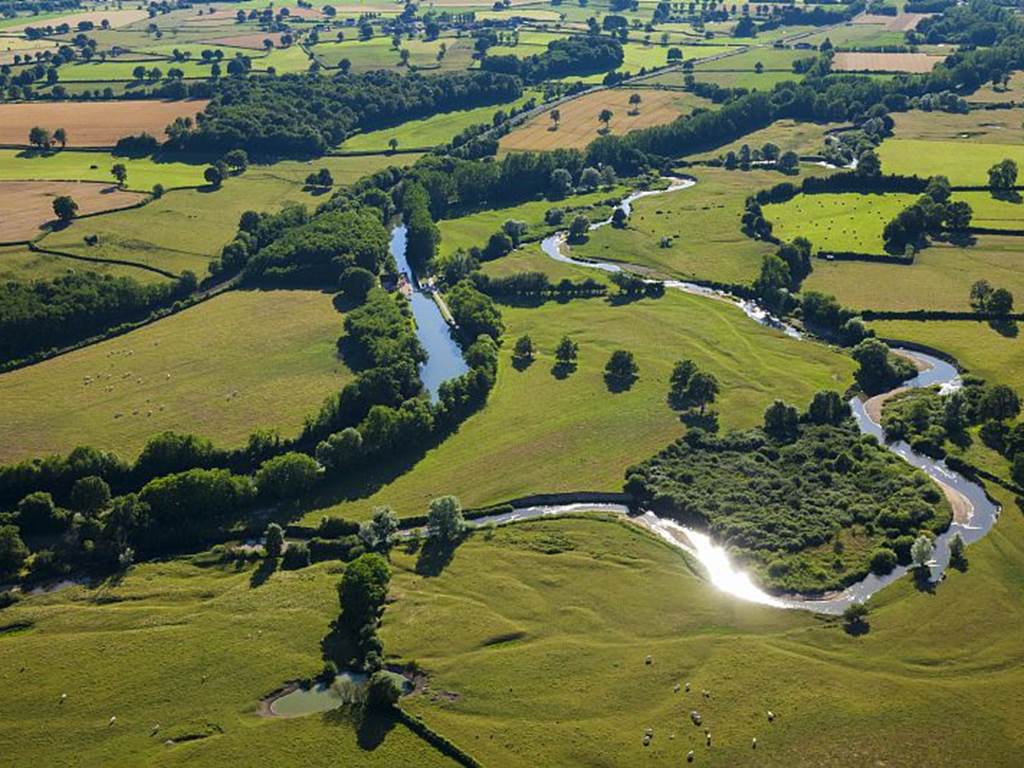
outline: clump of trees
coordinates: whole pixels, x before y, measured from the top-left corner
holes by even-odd
[[[905,359],[895,354],[880,340],[873,338],[866,338],[854,347],[851,354],[859,366],[854,376],[859,387],[867,394],[872,395],[890,390],[903,381],[914,376],[916,371],[913,365]]]
[[[886,224],[883,233],[886,249],[891,252],[904,253],[908,247],[916,250],[927,245],[925,237],[929,235],[934,236],[947,232],[962,233],[970,226],[972,211],[968,202],[950,200],[950,185],[947,178],[940,176],[931,178],[925,193],[917,201],[901,211],[894,219]]]
[[[676,362],[670,377],[670,386],[668,396],[669,403],[674,409],[683,410],[697,407],[703,416],[707,406],[713,403],[720,391],[720,386],[716,377],[710,372],[702,371],[696,363],[689,358]]]

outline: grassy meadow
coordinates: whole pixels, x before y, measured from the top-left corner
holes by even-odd
[[[215,563],[212,558],[182,559],[136,566],[124,578],[95,588],[81,587],[32,598],[0,614],[0,677],[7,709],[0,732],[0,747],[6,765],[89,766],[137,765],[174,766],[248,763],[256,751],[266,763],[370,768],[403,764],[435,767],[454,765],[401,725],[384,722],[384,739],[372,750],[344,712],[293,718],[263,717],[256,712],[259,700],[287,681],[316,674],[322,667],[318,644],[338,610],[336,565],[323,564],[306,570],[274,573],[264,584],[254,577],[255,568]]]
[[[882,232],[886,224],[916,199],[915,195],[892,193],[884,194],[825,193],[821,194],[801,194],[784,203],[763,206],[764,217],[773,224],[773,234],[784,240],[792,240],[799,235],[810,240],[815,250],[885,254]]]
[[[926,177],[939,174],[947,176],[953,185],[988,185],[988,168],[1008,158],[1020,165],[1024,164],[1024,146],[989,143],[890,138],[885,140],[878,148],[877,152],[882,162],[882,172]]]
[[[448,493],[458,494],[467,505],[482,505],[532,493],[577,490],[619,490],[625,467],[650,456],[684,432],[678,416],[666,403],[669,376],[675,361],[689,356],[718,377],[723,391],[716,406],[723,428],[748,427],[761,422],[764,408],[777,396],[804,407],[816,390],[843,390],[852,382],[853,363],[849,358],[820,345],[800,343],[752,323],[733,305],[671,290],[662,299],[624,303],[600,298],[546,303],[536,308],[502,307],[507,340],[529,334],[540,351],[536,361],[523,371],[511,365],[511,342],[502,349],[497,383],[485,407],[462,424],[458,432],[410,466],[408,461],[392,466],[383,465],[347,483],[328,489],[310,503],[305,520],[315,522],[324,514],[368,518],[373,506],[391,504],[400,515],[423,514],[429,499]],[[602,369],[615,349],[632,350],[640,367],[640,378],[628,392],[611,393],[605,384]],[[562,380],[553,375],[554,347],[563,334],[570,334],[580,345],[578,370]]]
[[[591,233],[586,243],[569,247],[574,256],[598,260],[622,261],[642,266],[669,277],[696,277],[734,283],[751,282],[759,272],[762,255],[773,251],[772,245],[747,238],[739,229],[744,200],[752,191],[778,182],[780,175],[762,171],[739,172],[713,168],[694,167],[685,170],[697,179],[696,186],[662,196],[643,198],[635,202],[627,228],[604,227]],[[660,246],[663,237],[671,237],[672,245],[666,248]]]
[[[67,451],[82,443],[113,450],[132,460],[148,438],[164,430],[194,432],[222,446],[241,445],[255,428],[279,428],[284,435],[297,434],[306,415],[315,411],[326,396],[347,383],[351,373],[337,357],[335,343],[342,330],[342,318],[325,292],[285,290],[264,292],[232,291],[132,332],[31,366],[0,375],[0,418],[8,438],[0,446],[0,463]]]
[[[66,150],[43,154],[27,150],[0,150],[0,181],[27,180],[66,180],[115,182],[111,174],[111,167],[117,163],[124,164],[128,172],[126,188],[135,191],[149,192],[156,183],[162,184],[165,188],[180,187],[198,187],[206,184],[203,175],[206,165],[156,161],[151,158],[136,158],[116,157],[106,152],[89,152]]]
[[[1024,275],[1019,268],[1024,253],[1024,243],[1017,237],[984,235],[978,237],[975,246],[962,247],[938,243],[920,251],[910,266],[856,261],[814,260],[812,272],[803,283],[803,288],[834,294],[843,305],[859,309],[898,310],[932,309],[966,311],[970,309],[969,288],[976,280],[987,279],[995,286],[1008,288],[1017,296],[1024,295]]]

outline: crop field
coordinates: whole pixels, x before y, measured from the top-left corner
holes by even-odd
[[[605,227],[591,233],[586,244],[570,246],[573,256],[601,260],[623,261],[649,268],[659,275],[677,278],[697,277],[731,283],[749,283],[756,277],[763,255],[773,251],[771,245],[748,238],[739,230],[744,200],[754,190],[777,183],[778,175],[763,171],[735,172],[712,168],[690,168],[686,171],[697,178],[697,186],[670,194],[637,200],[626,228]],[[662,247],[663,237],[672,239],[669,247]]]
[[[0,65],[14,63],[16,55],[19,61],[34,57],[38,53],[48,50],[56,54],[59,43],[47,40],[32,40],[16,37],[0,37]]]
[[[69,104],[58,102],[29,102],[0,104],[0,144],[28,146],[28,133],[33,126],[41,126],[53,130],[59,127],[66,129],[69,147],[90,147],[113,146],[120,138],[145,132],[163,139],[165,127],[179,117],[193,117],[204,110],[208,102],[204,100],[180,101],[141,100],[112,103],[106,102],[82,102]]]
[[[921,760],[964,766],[1010,765],[1022,741],[1012,725],[1023,672],[1005,659],[1021,657],[1017,595],[1024,582],[1024,522],[1013,508],[987,538],[969,548],[970,572],[952,572],[932,595],[917,591],[908,578],[874,598],[869,633],[854,638],[837,623],[727,600],[698,578],[680,554],[621,524],[576,520],[538,521],[475,535],[459,548],[440,575],[429,579],[414,573],[414,557],[396,554],[398,600],[384,613],[384,645],[431,670],[430,690],[453,692],[454,696],[409,698],[405,705],[462,745],[484,764],[519,766],[577,763],[617,765],[685,764],[687,750],[695,749],[700,764],[730,766],[751,764],[751,739],[757,737],[757,764],[836,767],[877,760],[895,765],[905,762],[907,744],[914,744]],[[945,726],[966,709],[977,711],[994,737],[969,744]],[[696,729],[685,716],[696,708],[705,721]],[[647,727],[655,734],[648,748],[641,745]],[[1008,493],[994,489],[1000,501],[1013,507]],[[704,727],[712,731],[712,747],[704,746]],[[672,690],[687,681],[691,692]],[[866,706],[864,689],[876,691]]]
[[[112,9],[89,11],[79,13],[47,14],[45,19],[34,17],[28,17],[9,25],[5,24],[3,28],[7,32],[21,31],[30,26],[57,26],[61,24],[67,24],[73,28],[81,22],[91,22],[98,27],[104,19],[108,21],[110,26],[115,28],[122,27],[147,18],[148,14],[145,10],[137,9],[116,9]]]
[[[905,45],[904,32],[886,29],[884,25],[874,24],[847,24],[840,27],[829,28],[806,37],[801,38],[800,42],[806,42],[818,47],[826,38],[830,40],[835,47],[855,49],[859,47],[872,47],[894,45]]]
[[[929,72],[945,57],[930,56],[923,53],[885,53],[863,52],[840,52],[835,54],[832,67],[836,71],[863,72],[899,72],[920,73]]]
[[[864,13],[852,19],[852,24],[880,25],[888,30],[902,32],[915,29],[922,19],[927,18],[932,14],[920,13],[899,13],[894,16],[879,15]]]
[[[130,333],[0,376],[0,418],[9,437],[0,448],[0,461],[6,462],[68,450],[85,443],[133,458],[149,437],[168,429],[199,434],[222,446],[240,445],[255,428],[279,428],[285,436],[298,432],[305,416],[315,411],[325,396],[344,385],[350,374],[337,356],[335,345],[343,322],[327,294],[311,291],[232,291]]]
[[[267,762],[286,764],[302,754],[302,764],[319,768],[341,765],[370,768],[407,764],[435,768],[455,766],[400,724],[381,722],[384,739],[371,750],[345,714],[291,718],[261,717],[257,712],[257,701],[289,680],[320,671],[319,642],[338,610],[335,566],[326,564],[299,571],[279,571],[255,589],[254,567],[236,568],[233,562],[218,564],[214,558],[181,559],[133,567],[126,577],[93,588],[77,587],[52,595],[36,597],[3,613],[3,627],[21,623],[29,627],[6,635],[0,646],[0,679],[9,711],[0,734],[0,748],[8,765],[44,764],[49,766],[154,764],[168,767],[227,761],[245,764],[256,749]]]
[[[589,94],[559,105],[560,121],[556,130],[549,111],[537,115],[502,138],[498,147],[503,151],[547,151],[557,148],[583,148],[605,131],[598,117],[603,109],[609,109],[615,114],[608,127],[612,134],[623,134],[641,128],[668,123],[700,106],[707,106],[710,102],[694,95],[664,90],[642,89],[612,89]],[[629,99],[635,93],[643,99],[635,113]]]
[[[76,182],[0,182],[0,210],[4,211],[3,221],[0,225],[0,242],[12,242],[30,240],[40,235],[44,224],[56,221],[52,202],[59,196],[70,196],[78,205],[78,215],[84,215],[127,207],[144,199],[144,195],[119,190],[109,184]]]
[[[625,195],[624,187],[614,187],[571,196],[561,201],[538,200],[502,208],[489,209],[457,218],[438,221],[442,237],[440,251],[442,255],[451,253],[460,248],[467,250],[473,246],[484,247],[492,234],[500,230],[504,222],[511,219],[526,222],[529,228],[527,235],[532,238],[566,227],[567,223],[557,226],[545,224],[545,213],[552,208],[575,209],[567,218],[571,218],[577,211],[596,221],[609,217],[612,211],[608,201],[616,202]]]
[[[858,309],[901,310],[931,309],[965,311],[970,310],[969,288],[976,280],[987,279],[995,286],[1008,288],[1017,296],[1024,296],[1024,273],[1020,268],[1024,255],[1024,238],[984,235],[978,237],[975,245],[964,247],[936,243],[920,251],[911,266],[865,262],[814,260],[812,273],[803,283],[803,288],[835,295],[842,305]]]
[[[989,168],[1007,158],[1012,159],[1020,166],[1024,163],[1024,147],[1014,145],[951,141],[937,141],[891,138],[884,141],[877,150],[884,172],[907,175],[915,174],[924,177],[938,174],[945,175],[954,185],[987,185]]]
[[[406,121],[397,126],[355,135],[347,139],[339,148],[343,151],[387,151],[392,138],[397,140],[399,149],[412,147],[429,148],[447,143],[455,136],[470,126],[483,123],[491,125],[494,114],[500,110],[507,110],[520,106],[530,98],[536,98],[538,94],[534,92],[527,92],[519,99],[513,102],[490,105],[471,109],[440,113],[423,119]]]
[[[894,114],[894,140],[923,140],[953,142],[960,144],[1024,144],[1024,109],[1016,109],[974,111],[964,114],[915,110]]]
[[[166,188],[206,185],[203,175],[206,165],[194,165],[181,162],[159,162],[149,158],[120,158],[104,152],[58,151],[43,154],[27,150],[0,150],[0,181],[35,180],[113,182],[111,167],[118,162],[124,164],[128,172],[126,189],[147,192],[158,182]]]
[[[700,63],[695,65],[693,74],[698,75],[702,73],[717,71],[729,71],[742,70],[753,71],[757,63],[761,63],[766,70],[780,70],[792,74],[792,63],[797,60],[814,54],[816,52],[792,49],[752,48],[744,51],[737,49],[737,53],[717,60]]]
[[[883,228],[896,214],[915,200],[917,196],[905,194],[837,194],[828,193],[800,195],[785,203],[763,206],[765,218],[774,224],[773,234],[784,240],[791,240],[800,235],[810,240],[816,251],[847,251],[878,254],[884,253]]]
[[[508,340],[528,333],[539,350],[537,360],[522,372],[511,365],[511,343],[502,347],[498,381],[485,407],[462,424],[459,431],[410,467],[383,465],[349,483],[324,491],[303,519],[314,523],[326,514],[364,520],[376,505],[391,504],[399,515],[423,514],[430,498],[454,492],[468,505],[484,505],[532,493],[577,490],[619,490],[625,467],[651,455],[684,431],[678,416],[666,403],[668,379],[675,361],[689,356],[720,379],[722,393],[714,408],[719,411],[723,429],[760,424],[764,409],[776,396],[803,405],[820,389],[846,389],[854,367],[850,358],[822,346],[802,344],[750,322],[736,306],[670,290],[663,298],[622,303],[599,298],[547,303],[535,308],[502,307]],[[632,350],[640,367],[639,380],[626,392],[610,393],[603,378],[603,367],[614,349]],[[578,369],[562,380],[553,375],[553,349],[563,334],[570,334],[580,345]],[[587,403],[585,410],[572,404]]]

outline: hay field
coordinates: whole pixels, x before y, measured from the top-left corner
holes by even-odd
[[[68,133],[68,147],[106,147],[115,145],[120,138],[145,132],[162,139],[165,135],[165,127],[179,117],[193,117],[206,108],[208,100],[170,101],[141,100],[135,101],[66,103],[62,102],[36,102],[8,103],[0,105],[0,144],[28,146],[28,133],[33,126],[42,126],[52,131],[62,126]]]
[[[931,71],[944,57],[938,56],[932,56],[922,53],[892,53],[840,52],[835,54],[833,62],[833,70],[851,72],[893,72],[926,73]]]
[[[562,117],[556,131],[548,110],[534,117],[501,139],[499,146],[501,151],[545,151],[557,148],[583,148],[599,136],[604,125],[596,118],[605,107],[614,113],[610,126],[610,133],[621,134],[641,128],[668,123],[708,102],[694,95],[663,90],[634,89],[616,89],[596,92],[558,106]],[[629,99],[635,92],[643,98],[637,114],[633,115]]]
[[[71,196],[78,205],[79,216],[127,207],[142,200],[145,196],[141,194],[119,190],[114,186],[106,183],[13,181],[0,183],[0,210],[4,211],[0,222],[0,242],[13,242],[29,240],[40,234],[41,227],[48,222],[54,221],[53,200],[59,196]]]

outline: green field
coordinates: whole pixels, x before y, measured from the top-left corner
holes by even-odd
[[[201,280],[207,273],[208,264],[236,234],[240,215],[247,210],[273,212],[290,203],[301,203],[313,208],[320,199],[303,190],[305,176],[315,170],[326,166],[338,184],[346,184],[387,165],[414,162],[414,154],[396,157],[321,158],[313,162],[285,161],[269,166],[253,166],[243,175],[229,178],[220,190],[183,190],[171,192],[141,208],[78,220],[66,228],[45,237],[41,244],[48,248],[96,258],[119,259],[142,263],[176,273],[191,269]],[[87,245],[83,238],[95,234],[99,239],[96,245]]]
[[[59,82],[82,82],[101,83],[107,81],[130,81],[134,79],[133,71],[141,65],[148,71],[157,67],[165,76],[169,68],[181,69],[185,78],[205,78],[211,76],[211,66],[195,61],[176,62],[156,59],[154,60],[110,61],[102,62],[76,62],[63,65],[58,69]],[[222,73],[226,74],[227,57],[221,64]]]
[[[917,198],[913,195],[892,193],[888,194],[826,194],[801,194],[786,203],[763,206],[764,217],[774,224],[773,234],[784,240],[791,240],[800,235],[809,239],[816,250],[829,251],[845,251],[880,254],[885,252],[882,232],[886,224]]]
[[[593,221],[604,219],[611,215],[611,205],[604,205],[608,201],[616,202],[624,196],[626,190],[619,185],[611,189],[605,189],[571,196],[561,201],[538,200],[504,208],[488,209],[459,218],[442,220],[438,222],[442,237],[440,249],[441,256],[452,253],[460,248],[467,250],[474,246],[483,248],[491,235],[500,230],[506,220],[525,221],[529,228],[527,235],[532,238],[548,234],[566,226],[575,214],[568,214],[566,222],[558,226],[545,224],[545,213],[552,208],[570,209],[587,208],[581,212]]]
[[[506,111],[519,106],[530,98],[537,98],[537,93],[529,92],[519,99],[513,102],[437,114],[427,118],[408,121],[392,128],[378,130],[350,137],[339,147],[343,151],[385,151],[389,149],[389,142],[392,138],[397,139],[399,148],[429,148],[449,142],[453,137],[471,125],[482,123],[491,124],[494,114],[501,109]]]
[[[946,141],[961,144],[1004,144],[1015,145],[1024,142],[1024,108],[970,111],[966,114],[916,110],[893,114],[895,139],[926,139],[932,141]]]
[[[300,758],[303,765],[367,767],[405,765],[454,766],[403,726],[385,724],[386,737],[371,750],[344,714],[291,718],[261,717],[255,710],[260,699],[289,680],[318,673],[322,665],[318,644],[338,610],[335,567],[329,564],[296,572],[277,572],[257,589],[251,586],[254,568],[183,559],[134,567],[127,576],[94,589],[79,587],[29,600],[0,614],[1,625],[27,624],[30,628],[3,635],[0,641],[0,684],[4,686],[7,711],[0,732],[0,747],[7,765],[69,766],[247,764],[256,750],[268,764],[289,764]]]
[[[605,227],[592,233],[585,244],[570,247],[573,255],[591,259],[621,261],[650,268],[659,274],[672,277],[695,277],[733,283],[748,283],[756,277],[763,255],[774,250],[769,244],[752,240],[739,231],[744,199],[756,189],[776,183],[784,177],[764,171],[734,172],[721,169],[693,167],[686,171],[697,178],[697,186],[660,196],[638,200],[626,228]],[[660,246],[663,237],[671,237],[672,245],[666,248]]]
[[[793,151],[800,155],[815,155],[821,153],[827,130],[840,126],[834,123],[822,124],[799,122],[788,120],[779,120],[764,128],[750,133],[735,141],[721,146],[710,152],[698,154],[694,159],[708,159],[720,157],[730,150],[737,151],[745,143],[751,148],[760,147],[767,143],[775,143],[782,152]],[[803,173],[817,172],[821,167],[805,166],[801,169]]]
[[[431,670],[430,690],[453,692],[454,697],[410,698],[405,704],[470,751],[484,764],[518,766],[581,764],[607,765],[684,764],[687,750],[695,748],[700,765],[848,766],[858,764],[905,765],[909,748],[921,762],[962,766],[1011,766],[1023,742],[1015,723],[1023,653],[1018,595],[1024,583],[1024,522],[1013,508],[985,540],[969,548],[970,572],[952,572],[933,595],[918,592],[907,579],[876,597],[867,635],[850,637],[834,622],[818,620],[805,614],[766,609],[725,598],[697,579],[679,553],[619,524],[571,520],[530,523],[472,536],[438,578],[415,575],[413,558],[398,555],[397,602],[386,611],[383,632],[386,648]],[[991,737],[968,743],[949,725],[969,710]],[[703,713],[704,725],[696,729],[686,716],[693,708]],[[641,742],[646,728],[653,728],[653,742],[646,749]],[[673,693],[674,684],[691,682],[691,693]],[[713,747],[704,747],[704,726],[712,731]],[[750,745],[757,738],[756,763]],[[766,710],[777,714],[769,726]]]
[[[800,39],[817,47],[827,38],[836,48],[851,49],[884,46],[906,45],[903,32],[888,30],[881,24],[847,24],[840,27],[833,27]]]
[[[350,374],[338,358],[335,343],[342,330],[342,319],[325,293],[289,290],[264,292],[232,291],[133,332],[0,376],[0,416],[8,437],[0,448],[0,463],[67,451],[81,443],[114,450],[131,460],[150,436],[168,429],[199,434],[222,446],[239,446],[257,427],[278,428],[287,436],[298,432],[306,415],[313,413],[328,394],[342,387]]]
[[[54,255],[33,252],[22,246],[0,247],[0,281],[28,282],[35,280],[47,280],[63,276],[69,273],[87,271],[118,276],[128,276],[144,283],[167,282],[169,278],[151,271],[123,265],[86,262]]]
[[[999,144],[955,141],[936,141],[891,138],[884,141],[877,150],[882,163],[883,172],[906,175],[915,174],[924,177],[940,174],[947,176],[953,185],[988,185],[988,168],[1007,158],[1013,159],[1020,167],[1024,162],[1024,147]]]
[[[168,189],[174,187],[193,187],[206,185],[203,175],[206,166],[201,164],[188,164],[181,162],[157,162],[150,158],[121,158],[102,152],[87,152],[64,150],[43,155],[24,150],[0,150],[0,181],[21,180],[57,180],[106,181],[114,183],[110,170],[115,163],[124,163],[128,172],[126,188],[135,191],[149,192],[158,182]]]
[[[1024,252],[1024,242],[1018,237],[984,235],[978,237],[975,245],[963,248],[941,243],[934,244],[918,253],[910,266],[854,261],[832,261],[816,259],[813,263],[813,271],[803,283],[803,288],[835,295],[842,305],[860,309],[897,310],[934,309],[969,311],[969,286],[979,279],[987,279],[995,286],[1007,288],[1017,296],[1024,296],[1024,275],[1020,268]]]
[[[781,70],[792,75],[792,62],[798,59],[806,58],[815,52],[792,49],[753,48],[719,60],[695,65],[694,74],[698,75],[707,72],[744,70],[753,71],[757,63],[761,63],[766,70]]]
[[[366,41],[354,39],[356,33],[354,29],[346,32],[346,38],[343,42],[331,41],[322,42],[310,48],[314,56],[323,66],[330,68],[337,67],[342,59],[349,59],[353,72],[363,72],[378,69],[405,70],[401,65],[399,49],[394,48],[390,37],[376,37]],[[403,40],[400,47],[410,50],[409,66],[427,71],[448,71],[468,68],[471,64],[472,42],[469,38],[443,37],[433,41]],[[437,56],[442,43],[446,45],[447,51],[439,63]]]
[[[324,492],[311,506],[305,520],[316,522],[324,514],[366,519],[374,505],[391,504],[400,515],[422,514],[430,498],[456,492],[467,505],[482,505],[532,493],[577,490],[615,490],[621,487],[624,467],[650,456],[684,431],[677,416],[666,404],[669,374],[675,361],[689,356],[718,377],[723,391],[717,407],[724,428],[750,426],[761,421],[764,408],[777,396],[804,405],[820,388],[843,390],[850,384],[853,364],[849,358],[820,345],[800,343],[752,323],[737,308],[725,303],[670,290],[662,299],[622,303],[599,298],[547,304],[534,308],[502,307],[507,340],[528,333],[541,351],[536,361],[522,372],[511,366],[511,343],[504,344],[497,383],[485,408],[462,424],[459,431],[412,466],[380,466],[353,482]],[[640,378],[630,390],[614,394],[607,390],[602,371],[611,351],[621,348],[633,351],[640,366]],[[563,334],[571,334],[580,344],[579,369],[563,380],[553,376],[553,348]]]

